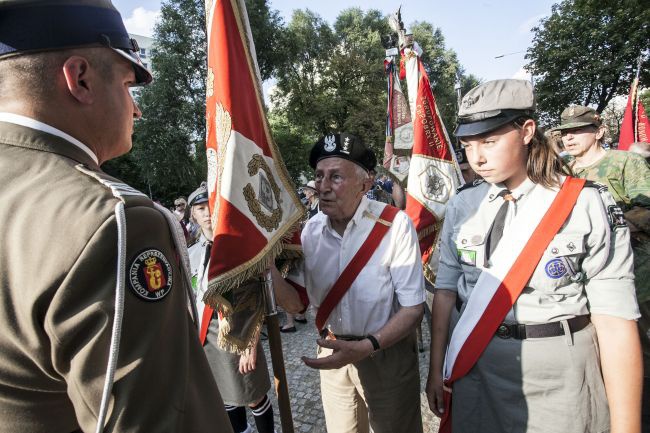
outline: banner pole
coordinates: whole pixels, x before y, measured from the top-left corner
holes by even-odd
[[[268,338],[274,377],[274,384],[279,408],[281,424],[283,433],[294,433],[294,428],[284,361],[278,314],[270,271],[266,271],[264,278],[264,293]]]

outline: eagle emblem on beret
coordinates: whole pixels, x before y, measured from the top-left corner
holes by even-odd
[[[335,150],[336,146],[336,139],[334,135],[329,135],[324,138],[324,150],[328,152],[331,152]]]

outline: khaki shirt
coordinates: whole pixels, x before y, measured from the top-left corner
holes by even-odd
[[[117,227],[114,211],[118,198],[100,181],[121,184],[102,172],[92,158],[78,146],[60,137],[24,126],[0,122],[0,305],[0,432],[67,433],[78,430],[95,432],[107,365],[114,314],[116,278],[124,279],[126,284],[120,350],[105,431],[122,432],[232,432],[219,393],[198,340],[196,327],[189,317],[185,281],[166,219],[143,194],[125,196],[127,275],[117,275]],[[166,286],[165,295],[156,300],[143,298],[136,293],[129,271],[134,264],[145,261],[145,251],[156,250],[156,273],[152,273],[151,288]]]
[[[591,313],[604,314],[630,319],[639,318],[635,296],[629,230],[619,218],[622,214],[605,188],[585,187],[567,221],[550,243],[527,285],[506,318],[507,322],[530,323],[546,323]],[[488,232],[503,201],[497,194],[505,188],[502,184],[476,183],[452,198],[449,202],[441,236],[441,256],[435,288],[456,291],[463,304],[467,302],[483,269],[491,265],[485,258],[485,243]],[[518,201],[510,202],[504,231],[508,231],[508,225],[519,207],[530,205],[526,198],[533,188],[544,188],[527,180],[511,193]],[[499,244],[500,249],[508,246]]]

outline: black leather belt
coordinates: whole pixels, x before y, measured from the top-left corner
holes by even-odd
[[[529,325],[521,324],[510,324],[502,323],[496,330],[495,335],[500,338],[505,339],[511,338],[520,340],[534,338],[540,338],[560,336],[565,334],[561,321],[542,324]],[[590,322],[590,315],[582,315],[567,320],[569,329],[571,333],[577,332],[585,328]]]

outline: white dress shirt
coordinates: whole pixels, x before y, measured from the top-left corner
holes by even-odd
[[[357,276],[350,288],[330,315],[325,325],[335,334],[361,336],[375,332],[382,328],[401,306],[407,307],[421,304],[425,299],[424,282],[418,238],[411,221],[405,213],[400,211],[369,261]],[[304,254],[303,266],[288,277],[306,288],[311,304],[318,308],[334,283],[365,241],[386,204],[369,200],[364,197],[341,237],[331,226],[329,217],[321,212],[309,220],[303,229],[301,237]]]

